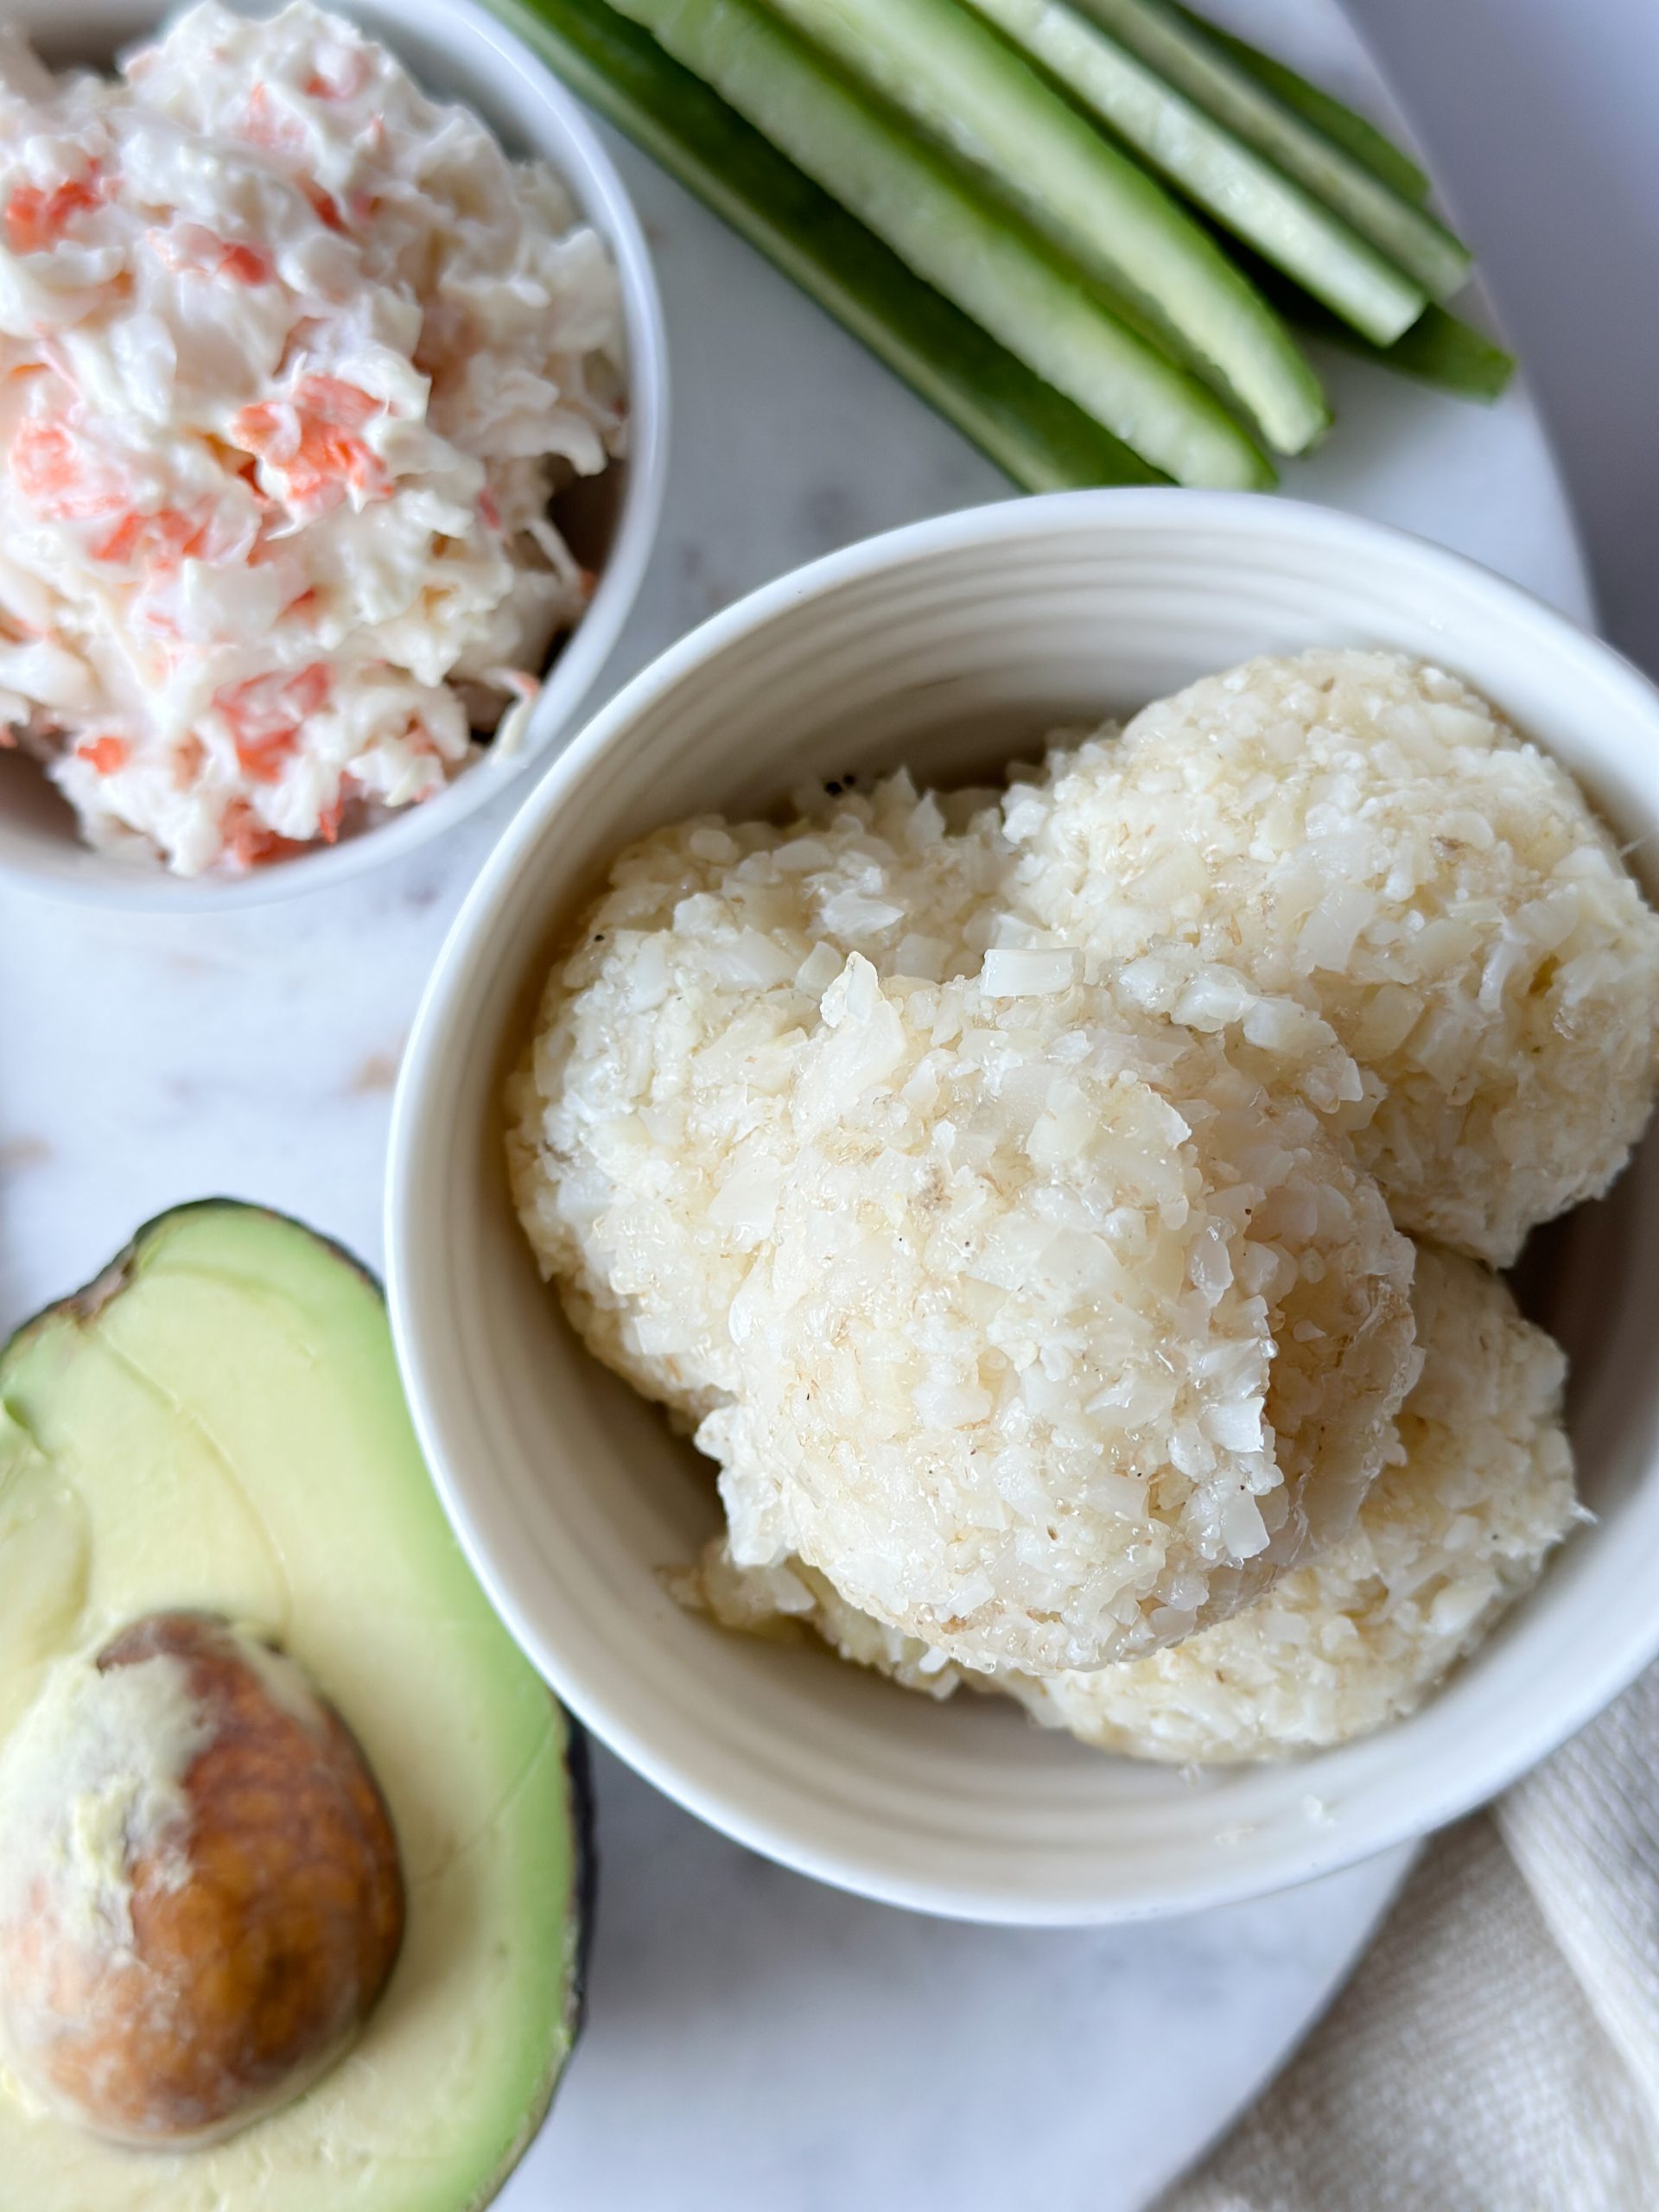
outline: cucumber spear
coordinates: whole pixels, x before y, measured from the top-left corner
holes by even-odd
[[[563,80],[769,258],[1027,492],[1163,481],[1164,476],[1029,368],[927,283],[641,29],[601,0],[491,0],[495,12],[550,61]]]
[[[1300,453],[1321,435],[1330,419],[1317,378],[1283,322],[1212,239],[1136,162],[1114,144],[960,0],[771,0],[771,7],[951,152],[966,159],[1076,266],[1117,294],[1187,363],[1244,411],[1278,451]],[[682,0],[672,14],[696,13],[691,0]]]
[[[1182,482],[1245,490],[1272,482],[1272,469],[1249,436],[1205,388],[1118,318],[1063,260],[1011,214],[976,192],[946,161],[753,0],[626,0],[620,11],[642,25],[676,58],[750,120],[784,154],[891,247],[899,258],[1020,359],[1152,464]]]

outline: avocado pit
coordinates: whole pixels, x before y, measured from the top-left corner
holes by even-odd
[[[385,1802],[356,1738],[294,1662],[213,1616],[170,1611],[140,1619],[87,1660],[66,1662],[0,1754],[0,2048],[23,2092],[108,2140],[169,2149],[216,2140],[294,2097],[346,2051],[388,1981],[403,1933],[405,1897],[397,1843]]]

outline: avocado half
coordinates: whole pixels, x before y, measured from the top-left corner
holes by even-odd
[[[296,1223],[248,1205],[215,1200],[162,1216],[92,1286],[24,1326],[0,1355],[0,1740],[32,1703],[55,1659],[91,1651],[136,1618],[176,1608],[215,1612],[270,1637],[306,1667],[363,1745],[391,1813],[407,1882],[407,1931],[391,1980],[356,2046],[298,2101],[218,2145],[180,2152],[122,2150],[27,2104],[0,2070],[0,2203],[23,2212],[472,2212],[494,2196],[543,2117],[577,2031],[590,1851],[586,1768],[580,1736],[495,1618],[453,1537],[424,1468],[406,1410],[379,1286],[347,1255]]]

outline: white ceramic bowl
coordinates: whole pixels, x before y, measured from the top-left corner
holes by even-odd
[[[544,156],[565,181],[584,215],[608,241],[620,275],[628,355],[629,447],[626,459],[578,488],[560,506],[566,533],[600,580],[580,625],[557,648],[521,744],[508,756],[486,752],[440,794],[353,836],[239,877],[177,879],[162,869],[95,855],[80,843],[70,810],[32,761],[0,752],[0,879],[81,902],[186,912],[257,905],[340,880],[418,847],[472,814],[547,758],[594,683],[632,611],[657,531],[665,478],[668,404],[666,350],[660,301],[643,232],[614,166],[581,108],[535,54],[476,0],[324,0],[396,53],[430,94],[471,105],[513,154]],[[118,52],[156,32],[185,0],[3,0],[0,17],[21,27],[48,63],[109,68]],[[230,0],[241,14],[272,13],[281,0]]]
[[[1493,1793],[1583,1722],[1659,1649],[1659,1371],[1652,1357],[1659,1243],[1655,1147],[1605,1203],[1539,1239],[1535,1305],[1576,1355],[1571,1416],[1587,1499],[1598,1515],[1479,1656],[1416,1717],[1364,1742],[1299,1762],[1187,1777],[1109,1758],[1030,1726],[1012,1707],[966,1696],[938,1707],[824,1656],[727,1635],[676,1609],[658,1580],[718,1525],[707,1465],[575,1344],[537,1275],[506,1196],[498,1101],[560,935],[620,846],[657,823],[702,809],[761,809],[804,780],[905,760],[948,780],[1025,752],[1052,726],[1128,707],[1251,654],[1330,642],[1395,646],[1455,669],[1580,774],[1610,817],[1637,841],[1659,830],[1659,696],[1616,655],[1522,592],[1461,559],[1388,529],[1284,500],[1159,490],[1058,495],[943,518],[836,554],[752,595],[664,655],[579,735],[537,789],[485,870],[440,959],[406,1060],[395,1117],[389,1203],[390,1287],[399,1354],[425,1451],[462,1542],[516,1637],[572,1707],[620,1754],[682,1803],[762,1853],[860,1892],[944,1913],[1007,1923],[1091,1923],[1200,1908],[1295,1883],[1433,1827]]]

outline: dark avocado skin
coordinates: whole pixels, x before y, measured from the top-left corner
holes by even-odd
[[[212,1197],[182,1203],[146,1220],[106,1266],[92,1281],[36,1312],[19,1325],[0,1345],[0,1363],[38,1326],[66,1309],[84,1319],[91,1319],[124,1287],[145,1245],[176,1221],[200,1213],[237,1211],[259,1217],[297,1229],[354,1273],[385,1304],[385,1287],[379,1277],[340,1242],[282,1211],[245,1200],[226,1197]]]
[[[588,1984],[597,1909],[599,1868],[590,1740],[582,1724],[553,1698],[565,1721],[568,1811],[576,1860],[571,1908],[575,1919],[574,1955],[565,2009],[569,2043],[564,2059],[552,2082],[545,2111],[551,2108],[587,2017]],[[344,1244],[281,1211],[233,1198],[204,1198],[170,1208],[144,1222],[109,1265],[86,1285],[43,1308],[20,1325],[0,1346],[0,1375],[3,1374],[7,1356],[37,1328],[67,1309],[82,1320],[90,1319],[124,1287],[147,1243],[181,1218],[204,1212],[238,1211],[261,1217],[299,1230],[321,1246],[363,1281],[384,1306],[385,1289],[380,1278]]]
[[[570,1815],[576,1843],[576,1874],[573,1908],[577,1916],[576,1947],[571,1986],[569,2023],[573,2050],[587,2019],[588,1972],[597,1920],[599,1890],[599,1857],[596,1830],[596,1796],[593,1780],[590,1738],[585,1727],[566,1711],[568,1737],[566,1764],[569,1783]]]
[[[229,1211],[245,1212],[297,1229],[329,1252],[371,1288],[383,1305],[385,1301],[385,1286],[380,1278],[342,1243],[294,1217],[251,1201],[226,1197],[210,1197],[181,1203],[149,1219],[140,1225],[112,1262],[90,1283],[60,1302],[82,1313],[92,1312],[124,1281],[146,1243],[176,1221],[195,1214]],[[22,1337],[32,1325],[58,1310],[55,1305],[45,1309],[15,1333]]]

